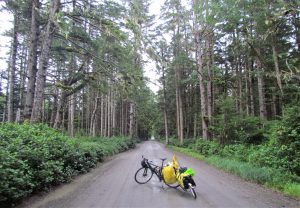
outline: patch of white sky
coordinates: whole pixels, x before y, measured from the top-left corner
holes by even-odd
[[[9,31],[13,26],[12,22],[13,20],[13,15],[7,11],[3,9],[2,9],[5,3],[4,2],[0,2],[0,41],[0,72],[2,75],[2,72],[6,71],[8,67],[7,62],[9,58],[9,51],[11,40],[11,38],[5,35],[5,32]],[[0,78],[1,83],[2,82],[2,78]]]
[[[157,72],[156,65],[154,61],[145,53],[143,54],[143,58],[146,62],[144,66],[145,67],[144,70],[145,76],[148,77],[149,81],[147,84],[152,91],[156,93],[160,88],[161,86],[158,80],[160,75]],[[155,27],[161,22],[159,18],[160,14],[160,10],[165,1],[161,0],[153,0],[150,5],[149,8],[149,14],[151,15],[155,15],[155,24],[152,26]]]

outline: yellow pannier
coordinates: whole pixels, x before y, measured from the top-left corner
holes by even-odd
[[[166,184],[172,184],[177,182],[174,168],[173,166],[167,166],[163,168],[162,172],[164,180]]]

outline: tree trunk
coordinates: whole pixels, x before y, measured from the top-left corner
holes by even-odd
[[[69,103],[68,120],[68,133],[70,137],[74,137],[75,136],[74,129],[75,112],[75,102],[76,96],[73,94],[72,94],[69,99]]]
[[[130,138],[133,138],[134,136],[134,131],[135,127],[134,129],[135,125],[134,127],[135,121],[135,104],[132,102],[130,102],[129,105],[129,134]]]
[[[19,75],[19,79],[20,81],[18,92],[19,90],[19,95],[17,111],[17,115],[15,121],[16,122],[18,123],[22,121],[23,119],[23,115],[24,97],[25,84],[26,74],[26,65],[27,59],[26,61],[27,55],[27,47],[23,46],[22,49],[21,56],[20,54],[21,59]]]
[[[273,59],[275,68],[277,83],[277,84],[280,90],[281,94],[282,97],[283,94],[283,89],[281,79],[281,73],[279,67],[278,54],[277,49],[274,42],[272,44]]]
[[[261,60],[257,57],[256,56],[257,66],[258,74],[257,72],[258,86],[258,90],[259,106],[260,118],[262,119],[266,119],[267,115],[266,110],[266,105],[265,98],[264,85],[263,68],[261,62]]]
[[[248,79],[249,85],[250,107],[250,115],[254,116],[255,114],[254,96],[253,90],[253,86],[252,71],[252,61],[250,60],[248,60]]]
[[[24,118],[25,120],[29,120],[31,116],[32,107],[34,94],[35,90],[35,86],[37,69],[37,49],[38,45],[39,25],[38,20],[40,3],[39,0],[33,0],[32,2],[31,19],[31,26],[29,52],[29,56],[27,66],[27,79],[28,77],[27,86],[27,90],[25,102],[24,114]]]
[[[176,104],[177,114],[176,112],[177,120],[177,133],[180,144],[183,144],[183,117],[182,100],[181,89],[180,82],[181,78],[180,74],[180,70],[177,65],[175,70],[176,76],[175,80],[176,84]]]
[[[128,119],[130,119],[130,113],[128,117],[128,112],[129,104],[127,100],[126,101],[124,104],[124,128],[123,132],[124,130],[124,135],[128,136],[129,134],[128,135],[129,131],[127,130],[129,130],[129,126]]]
[[[209,133],[208,131],[209,121],[207,113],[207,100],[205,87],[204,80],[203,58],[203,51],[202,44],[201,35],[199,30],[197,30],[195,36],[196,34],[195,40],[196,38],[196,54],[197,66],[198,74],[200,89],[201,109],[202,129],[202,135],[203,139],[209,139]]]
[[[107,117],[108,119],[108,96],[106,95],[103,97],[105,98],[104,101],[104,136],[107,137],[107,132],[108,122]]]
[[[123,100],[121,100],[120,103],[120,135],[124,136],[124,132],[123,130],[124,128],[123,129],[124,123],[124,109],[123,105],[124,107]]]
[[[13,37],[12,46],[11,50],[12,50],[11,56],[11,60],[10,67],[8,85],[9,83],[8,99],[7,104],[8,122],[13,122],[14,120],[14,97],[15,85],[16,67],[17,53],[19,42],[18,44],[18,39],[19,21],[19,17],[17,13],[15,13],[14,16],[14,22]]]
[[[180,133],[179,137],[181,146],[183,143],[184,136],[183,127],[184,123],[183,122],[184,118],[183,117],[183,109],[182,98],[181,87],[179,84],[179,111],[180,127]],[[181,80],[180,76],[179,79],[180,80]]]
[[[115,95],[115,91],[113,91],[112,94],[112,136],[115,136],[116,132],[116,104]]]
[[[108,104],[107,117],[108,122],[107,129],[107,136],[110,137],[111,137],[111,89],[110,89],[108,94],[108,98],[107,100]]]
[[[246,58],[245,68],[245,72],[244,74],[245,78],[244,76],[245,82],[245,97],[246,101],[245,99],[246,115],[249,116],[250,114],[250,101],[249,96],[250,98],[249,87],[249,81],[248,76],[249,72],[248,61]]]
[[[55,128],[61,128],[63,114],[64,110],[64,106],[66,98],[66,94],[64,90],[62,90],[62,92],[60,94],[60,98],[58,99],[57,110],[54,123],[53,126]]]
[[[164,118],[165,134],[165,138],[166,144],[169,144],[169,140],[168,135],[169,137],[168,126],[168,122],[167,111],[166,90],[165,76],[165,72],[164,69],[165,71],[164,67],[162,70],[163,86],[163,93],[164,109]]]
[[[210,29],[208,29],[207,39],[206,42],[207,56],[206,63],[208,72],[207,91],[207,111],[208,121],[210,125],[212,123],[213,109],[213,67],[213,31]],[[211,139],[212,136],[210,131],[208,131],[208,139]]]
[[[31,117],[31,123],[41,122],[42,107],[44,98],[45,85],[46,79],[46,73],[48,65],[50,50],[50,48],[53,36],[55,18],[60,6],[60,0],[53,0],[51,6],[50,12],[49,13],[49,17],[44,35],[43,41],[42,44],[42,48],[37,75],[36,85],[33,105]]]
[[[95,99],[93,112],[92,112],[91,116],[90,127],[90,135],[95,136],[96,136],[96,115],[98,107],[98,103],[99,97],[96,97]]]
[[[100,134],[102,137],[105,136],[104,133],[104,121],[105,117],[103,116],[105,116],[104,111],[104,95],[101,95],[101,99],[100,110]]]
[[[50,126],[53,127],[54,125],[57,112],[57,107],[58,103],[57,100],[59,99],[57,99],[59,95],[58,96],[58,91],[57,94],[54,95],[53,101],[53,105],[51,115],[50,122]]]

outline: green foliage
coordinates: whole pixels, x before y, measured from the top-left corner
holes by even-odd
[[[282,171],[278,169],[267,167],[261,167],[245,162],[243,162],[226,158],[222,158],[214,156],[209,157],[205,160],[211,164],[217,167],[237,175],[246,180],[249,180],[272,187],[273,187],[286,193],[293,196],[300,197],[299,190],[299,182],[300,182],[299,178],[292,174],[288,172]]]
[[[201,154],[197,153],[196,151],[191,149],[173,146],[169,146],[174,150],[204,161],[217,167],[224,170],[237,175],[246,180],[254,181],[261,184],[280,190],[289,195],[300,198],[300,178],[288,172],[283,171],[279,169],[268,167],[260,167],[256,165],[246,162],[226,157],[215,156],[211,156],[205,157]]]
[[[285,185],[283,190],[284,192],[285,193],[292,196],[300,198],[300,184],[294,183],[288,183],[286,184]]]
[[[2,124],[0,131],[0,203],[16,201],[21,199],[29,195],[34,192],[48,189],[54,185],[70,181],[72,176],[89,171],[92,168],[96,166],[98,162],[103,160],[105,156],[112,155],[134,147],[135,144],[133,140],[126,138],[88,138],[83,137],[71,139],[59,132],[44,125],[32,125],[26,124],[22,125],[14,124]]]
[[[191,149],[185,148],[174,146],[169,145],[169,147],[170,147],[176,151],[183,153],[189,156],[191,156],[200,160],[205,160],[205,157],[204,156],[200,154],[190,150]]]
[[[215,133],[218,140],[223,144],[230,143],[259,144],[263,142],[265,138],[263,134],[264,130],[264,126],[261,120],[257,117],[246,116],[241,114],[237,114],[235,108],[235,104],[233,98],[229,97],[221,97],[217,103],[217,107],[219,114],[215,117],[215,121],[213,127],[212,125],[211,130]]]
[[[253,180],[259,183],[274,187],[290,195],[299,197],[300,169],[300,106],[287,107],[284,111],[283,116],[281,120],[268,122],[263,125],[259,119],[254,117],[247,117],[237,116],[232,109],[232,100],[226,98],[219,102],[219,106],[220,116],[217,118],[214,130],[219,137],[219,141],[210,141],[199,139],[186,145],[187,149],[183,152],[193,156],[199,154],[207,157],[206,161],[216,166],[238,175],[246,179]],[[172,145],[178,145],[175,141]],[[227,138],[222,140],[222,137]]]
[[[202,155],[207,156],[212,155],[219,154],[220,149],[220,144],[218,142],[205,140],[201,139],[200,139],[196,141],[194,145],[189,145],[192,146],[192,149],[197,152],[200,152]]]

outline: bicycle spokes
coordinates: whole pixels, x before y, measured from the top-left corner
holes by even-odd
[[[146,167],[143,174],[144,177],[148,176],[147,175],[148,169]]]

